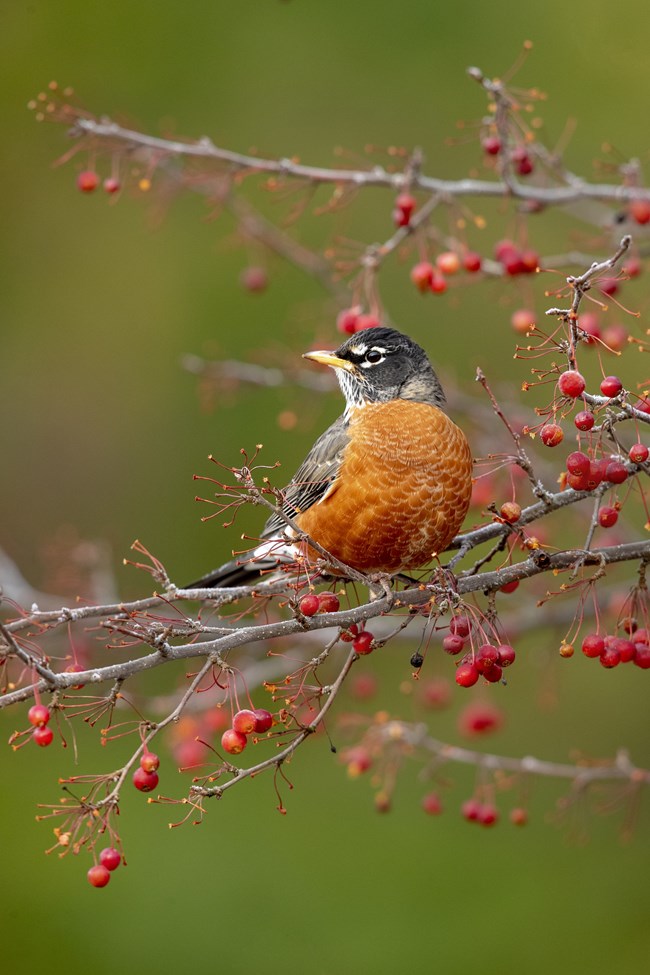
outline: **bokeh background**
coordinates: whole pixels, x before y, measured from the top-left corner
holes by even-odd
[[[70,147],[62,127],[36,125],[25,104],[52,79],[73,86],[87,109],[123,119],[150,131],[209,137],[231,148],[328,163],[339,145],[362,163],[367,144],[423,146],[430,173],[462,176],[478,158],[475,144],[444,147],[459,119],[477,119],[485,110],[480,91],[464,74],[471,63],[497,75],[512,63],[526,37],[536,43],[521,80],[549,92],[543,112],[550,141],[560,136],[569,117],[578,121],[567,160],[588,177],[605,139],[627,154],[647,155],[647,5],[631,0],[622,9],[600,0],[522,4],[404,0],[400,3],[332,0],[160,3],[115,1],[108,7],[68,0],[34,0],[0,9],[2,140],[1,513],[0,542],[35,587],[51,584],[60,552],[76,538],[102,541],[122,596],[146,593],[147,581],[121,563],[135,537],[147,544],[179,582],[217,564],[237,542],[214,523],[200,524],[192,473],[208,473],[207,453],[235,464],[238,450],[260,442],[290,470],[340,405],[336,396],[315,398],[295,389],[246,389],[206,407],[195,380],[179,365],[184,354],[293,362],[317,335],[334,340],[334,310],[314,281],[276,259],[268,259],[269,289],[251,296],[238,284],[241,268],[267,259],[255,248],[242,244],[228,215],[212,219],[202,199],[186,193],[162,211],[153,198],[126,194],[113,206],[102,193],[84,197],[74,186],[81,159],[54,169],[51,164]],[[0,750],[3,788],[0,917],[5,969],[19,974],[44,965],[51,972],[173,971],[192,964],[218,965],[223,972],[445,972],[556,973],[610,970],[625,975],[645,970],[650,945],[647,922],[648,817],[642,806],[631,843],[620,843],[621,813],[598,819],[579,807],[561,827],[548,821],[559,791],[551,782],[534,784],[529,827],[482,830],[463,823],[456,809],[473,788],[470,772],[454,771],[443,817],[426,818],[418,806],[426,786],[407,765],[390,815],[376,815],[367,781],[350,782],[321,737],[302,750],[290,769],[296,789],[284,796],[289,815],[278,816],[270,782],[247,783],[211,809],[205,825],[168,831],[169,810],[125,795],[122,820],[129,865],[101,892],[85,883],[86,858],[45,858],[50,829],[33,821],[36,804],[57,798],[57,776],[74,772],[72,758],[58,749]],[[640,671],[607,673],[579,659],[558,665],[556,636],[539,631],[528,638],[526,658],[506,690],[508,723],[485,747],[564,760],[572,748],[600,758],[627,744],[638,764],[648,763],[647,682]],[[446,376],[469,388],[477,364],[519,388],[502,286],[486,284],[460,297],[422,302],[396,261],[385,273],[383,292],[393,319],[428,345]],[[390,202],[384,192],[372,190],[338,221],[308,218],[302,233],[315,244],[337,231],[368,241],[386,234]],[[380,681],[374,706],[417,718],[419,705],[398,689],[408,675],[407,661],[388,657],[365,665]],[[571,217],[556,216],[536,228],[535,244],[545,253],[562,251],[573,234]],[[456,740],[457,701],[447,713],[428,718],[436,735]],[[107,763],[89,735],[82,736],[82,772]],[[290,435],[277,422],[284,409],[299,413]],[[5,738],[24,718],[10,713],[0,723]]]

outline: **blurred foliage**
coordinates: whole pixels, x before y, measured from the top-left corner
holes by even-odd
[[[51,78],[73,85],[88,108],[154,131],[210,136],[225,146],[328,163],[337,145],[361,160],[366,145],[422,145],[430,173],[461,176],[478,158],[474,143],[445,148],[458,119],[477,119],[485,111],[480,91],[463,73],[472,62],[495,74],[505,71],[528,36],[536,43],[521,79],[549,92],[542,112],[551,145],[570,117],[579,123],[566,158],[588,177],[603,140],[646,159],[646,66],[645,4],[632,0],[622,9],[598,0],[514,7],[507,2],[446,4],[255,0],[249,4],[199,0],[186,5],[117,1],[105,8],[75,0],[34,1],[0,10],[0,41],[5,80],[0,92],[3,113],[2,330],[2,532],[0,541],[36,585],[47,582],[48,554],[63,530],[108,541],[122,594],[142,593],[144,580],[120,564],[135,536],[142,539],[180,581],[216,564],[237,544],[238,532],[200,524],[192,473],[205,473],[210,452],[234,464],[240,449],[261,441],[288,473],[340,406],[335,396],[316,401],[295,389],[242,391],[201,412],[195,380],[179,368],[183,353],[260,359],[260,349],[293,362],[316,335],[334,337],[334,315],[316,283],[270,258],[271,286],[263,296],[247,295],[237,283],[242,267],[261,256],[238,245],[228,217],[209,220],[203,202],[185,194],[160,215],[143,199],[84,197],[74,188],[76,165],[50,166],[69,147],[63,130],[36,125],[24,106]],[[550,783],[535,784],[530,825],[519,832],[505,823],[490,831],[466,825],[455,812],[472,783],[455,770],[445,816],[427,819],[418,806],[425,786],[405,769],[391,815],[377,816],[367,781],[349,782],[322,736],[303,750],[290,770],[297,788],[284,798],[290,814],[279,817],[269,783],[251,782],[212,808],[203,827],[166,831],[168,810],[125,796],[124,837],[130,866],[102,893],[85,884],[86,861],[43,859],[48,827],[31,822],[36,804],[56,797],[60,750],[5,752],[5,800],[1,808],[5,875],[1,911],[6,970],[18,973],[46,964],[51,972],[177,970],[191,957],[208,959],[233,975],[254,967],[291,972],[443,972],[558,973],[606,969],[632,975],[648,964],[645,888],[649,852],[646,811],[630,847],[620,846],[615,820],[578,818],[592,837],[587,846],[543,823],[556,795]],[[485,747],[565,759],[567,743],[598,757],[628,742],[638,763],[649,761],[643,674],[611,673],[556,658],[557,636],[538,633],[522,649],[530,661],[497,695],[508,702],[509,724]],[[499,284],[487,284],[450,299],[421,301],[396,263],[386,271],[383,293],[395,321],[426,343],[443,372],[469,386],[477,363],[518,387],[522,374],[511,358],[508,303]],[[382,235],[388,226],[391,200],[372,190],[337,222],[307,221],[307,240],[338,233]],[[408,701],[395,690],[408,676],[408,658],[371,661],[381,680],[382,707],[408,715]],[[537,247],[555,253],[584,228],[564,216],[535,225]],[[453,738],[458,702],[430,721],[436,736]],[[276,418],[287,407],[300,412],[298,429],[283,434]],[[108,755],[88,743],[83,768],[106,767]],[[22,719],[12,713],[1,720],[6,736]]]

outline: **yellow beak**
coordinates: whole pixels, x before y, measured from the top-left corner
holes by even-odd
[[[312,352],[304,353],[302,357],[309,360],[335,368],[339,368],[351,372],[356,372],[356,366],[348,360],[337,357],[334,353],[326,351],[314,351]]]

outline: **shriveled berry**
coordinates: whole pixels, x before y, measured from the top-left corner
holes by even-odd
[[[341,630],[339,639],[347,643],[352,643],[359,632],[359,628],[356,624],[352,624],[345,630]]]
[[[616,524],[618,517],[618,513],[617,509],[611,506],[604,506],[600,508],[598,515],[598,521],[601,527],[611,527]]]
[[[581,373],[576,370],[567,370],[560,375],[558,382],[558,387],[563,395],[574,399],[582,395],[586,387],[586,382]]]
[[[456,682],[459,686],[466,687],[474,686],[479,678],[479,672],[473,663],[461,663],[456,670],[455,677]]]
[[[414,669],[418,670],[422,667],[424,662],[424,658],[422,654],[418,652],[414,653],[410,659],[410,664]]]
[[[49,708],[41,704],[35,704],[28,710],[28,720],[34,727],[44,726],[50,721],[51,715]]]
[[[224,750],[230,754],[236,755],[241,753],[247,747],[247,738],[246,734],[237,731],[233,728],[229,728],[223,734],[221,740],[221,744]]]
[[[597,634],[593,633],[585,636],[582,642],[582,651],[585,656],[592,658],[599,657],[605,647],[604,638]]]
[[[328,592],[324,592],[319,594],[318,598],[319,602],[319,613],[327,613],[338,612],[340,608],[340,602],[338,597],[334,593]]]
[[[431,289],[435,270],[434,266],[429,261],[422,261],[412,267],[410,274],[411,280],[422,294]]]
[[[451,655],[457,655],[462,652],[465,646],[465,642],[463,638],[455,634],[450,633],[443,638],[442,645],[444,652],[445,652]]]
[[[47,726],[39,726],[34,728],[32,733],[32,737],[36,744],[42,747],[46,747],[50,745],[54,738],[54,734],[51,728]]]
[[[158,755],[146,750],[140,758],[140,767],[149,773],[154,772],[160,767],[160,760]]]
[[[233,729],[238,732],[244,735],[249,735],[255,730],[256,718],[255,713],[250,709],[241,709],[233,716]]]
[[[316,614],[320,608],[320,601],[318,595],[309,593],[305,595],[299,600],[298,607],[301,613],[305,616],[310,617]]]
[[[561,657],[566,659],[571,658],[574,654],[574,645],[562,642],[559,649],[559,653]]]
[[[96,864],[87,871],[87,878],[92,887],[99,888],[105,887],[109,883],[111,876],[109,869],[104,865],[100,864]]]
[[[85,192],[91,192],[95,190],[99,183],[99,179],[96,173],[91,170],[86,170],[79,173],[77,177],[77,186],[80,191]]]
[[[574,451],[567,456],[566,463],[566,469],[570,474],[579,475],[585,475],[589,473],[590,467],[590,460],[587,455],[580,451]]]
[[[621,391],[623,387],[622,381],[617,376],[607,376],[601,381],[600,388],[601,392],[603,395],[611,398],[617,396]]]
[[[595,421],[594,415],[588,411],[581,411],[574,417],[574,424],[579,431],[587,432],[593,428]]]
[[[362,630],[355,638],[352,645],[354,651],[360,655],[366,655],[372,652],[373,648],[373,634],[366,630]]]
[[[628,456],[631,461],[636,464],[641,464],[646,462],[650,453],[648,447],[644,444],[637,442],[630,448]]]
[[[273,716],[268,710],[261,708],[257,708],[252,712],[255,716],[255,726],[253,730],[257,734],[262,734],[267,732],[273,726]]]
[[[509,501],[504,503],[501,507],[499,512],[502,519],[508,523],[513,524],[518,521],[521,516],[521,508],[519,504],[513,501]]]
[[[132,778],[133,784],[140,792],[149,792],[156,788],[159,781],[159,777],[156,771],[149,772],[140,767],[135,770]]]
[[[543,444],[550,447],[558,446],[562,441],[564,437],[562,429],[558,424],[552,423],[547,423],[540,429],[540,438]]]
[[[118,868],[121,863],[122,859],[121,855],[118,850],[112,847],[108,847],[103,849],[100,853],[99,857],[101,865],[111,872]]]

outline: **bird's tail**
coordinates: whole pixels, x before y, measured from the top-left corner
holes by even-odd
[[[197,588],[227,588],[239,586],[252,585],[261,578],[264,571],[269,569],[270,565],[252,561],[231,560],[189,584],[185,585],[184,589]]]

